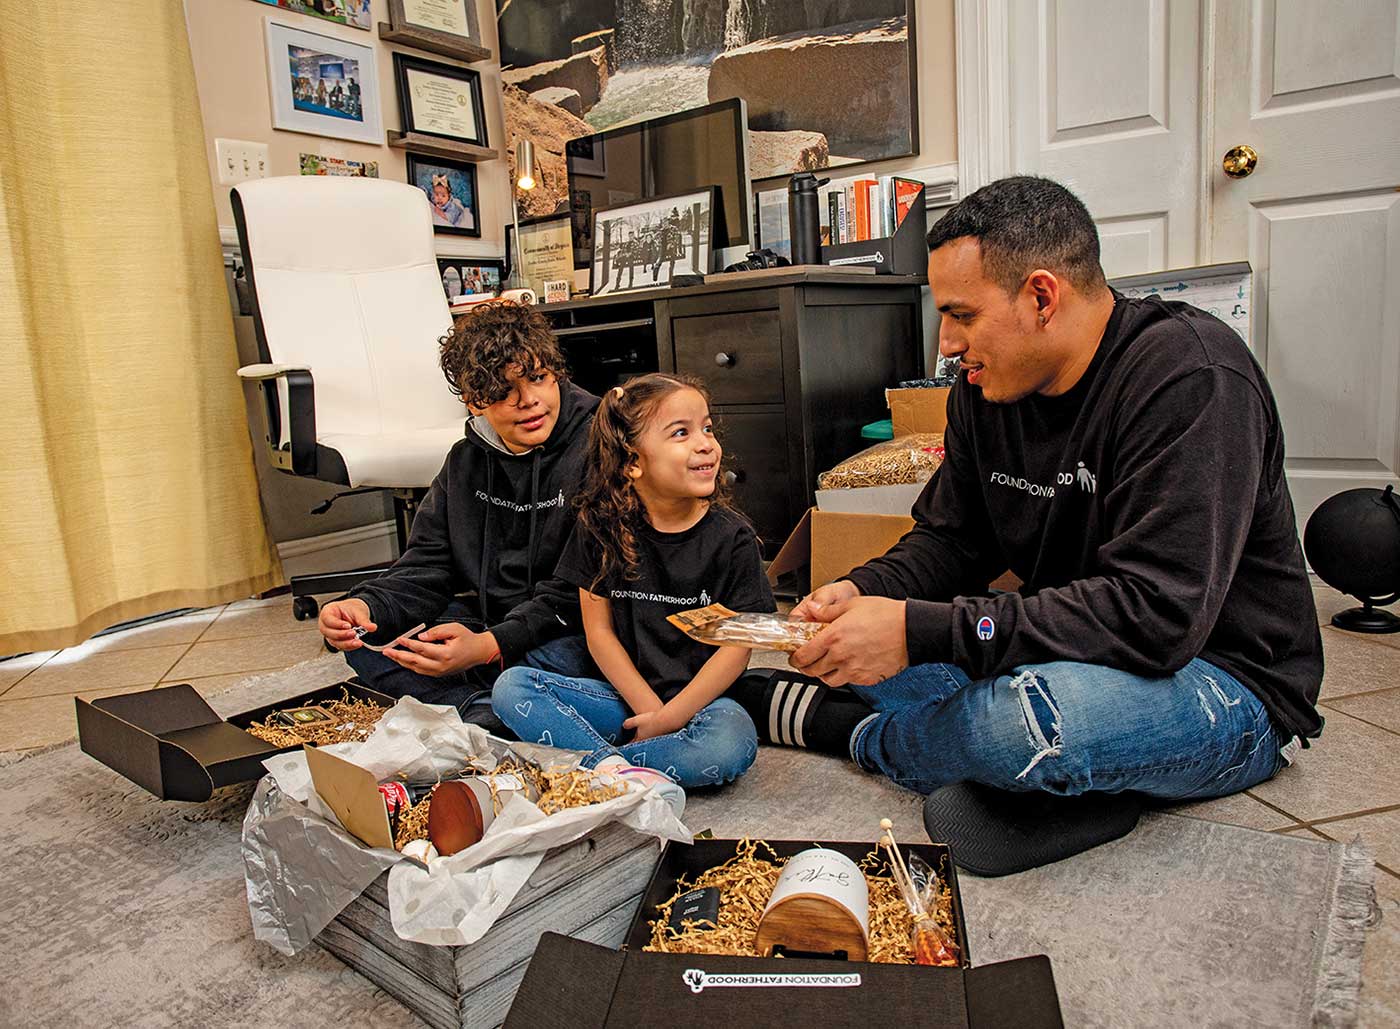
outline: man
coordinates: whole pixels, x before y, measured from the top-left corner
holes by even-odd
[[[1265,377],[1238,336],[1218,320],[1185,304],[1122,298],[1106,286],[1095,225],[1071,192],[1046,179],[1018,177],[994,182],[957,204],[929,233],[929,283],[941,317],[939,352],[962,363],[949,403],[945,463],[915,504],[915,528],[887,553],[804,598],[792,615],[830,625],[793,657],[794,666],[835,686],[848,685],[874,709],[849,734],[850,754],[859,765],[925,794],[959,781],[1060,795],[1129,791],[1161,798],[1207,798],[1240,791],[1269,778],[1323,727],[1315,706],[1322,675],[1321,639],[1285,480],[1281,424]],[[985,585],[1008,567],[1025,582],[1019,593],[985,596]]]
[[[405,552],[385,574],[321,608],[319,626],[326,639],[370,686],[392,695],[457,705],[467,719],[498,728],[490,709],[490,689],[503,667],[520,663],[564,674],[593,674],[581,631],[576,589],[552,578],[556,559],[575,521],[571,502],[583,471],[587,434],[599,400],[565,379],[563,357],[546,321],[536,309],[503,302],[489,302],[460,317],[441,345],[441,364],[451,388],[465,400],[470,414],[465,438],[454,445],[416,514]],[[378,653],[363,646],[365,642],[394,645]],[[421,622],[430,629],[398,638]]]

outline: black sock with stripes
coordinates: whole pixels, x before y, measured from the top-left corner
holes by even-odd
[[[819,680],[786,670],[752,669],[741,676],[725,695],[741,704],[753,720],[761,741],[773,744],[798,747],[848,757],[850,736],[856,725],[874,710],[850,689],[828,687]]]

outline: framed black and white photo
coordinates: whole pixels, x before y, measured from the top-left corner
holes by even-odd
[[[468,61],[481,60],[491,55],[483,44],[475,0],[388,0],[389,25],[381,27],[381,38],[442,55]]]
[[[500,292],[505,278],[504,260],[491,258],[452,258],[438,257],[438,264],[445,292],[449,301],[466,294],[496,294]]]
[[[590,293],[594,296],[668,286],[676,274],[708,274],[712,263],[712,227],[717,191],[712,188],[598,209],[593,211],[593,255],[590,267]]]
[[[404,133],[416,133],[483,146],[488,144],[479,74],[475,71],[395,52],[393,58],[402,127]]]
[[[339,38],[292,27],[269,19],[265,23],[268,69],[274,128],[284,130],[382,145],[384,137],[381,123],[379,90],[374,51],[369,47],[345,41]]]
[[[481,237],[481,226],[476,167],[471,163],[407,153],[406,158],[407,181],[424,191],[429,207],[435,233]]]

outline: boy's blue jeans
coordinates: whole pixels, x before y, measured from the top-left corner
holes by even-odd
[[[491,697],[495,714],[523,740],[552,746],[591,752],[586,764],[591,765],[611,754],[620,754],[632,764],[661,770],[686,788],[718,785],[739,777],[752,765],[757,753],[757,735],[752,720],[739,704],[722,696],[709,704],[676,733],[618,745],[625,732],[622,723],[634,713],[612,685],[600,679],[571,677],[536,668],[520,666],[505,670],[496,681]]]
[[[1161,798],[1204,799],[1238,792],[1274,776],[1284,763],[1281,741],[1262,703],[1244,686],[1222,670],[1198,658],[1170,677],[1151,679],[1098,665],[1058,662],[1020,667],[1010,674],[974,682],[957,666],[937,663],[916,665],[876,685],[850,687],[877,711],[852,733],[851,756],[863,769],[881,772],[902,786],[926,794],[951,783],[972,781],[1008,790],[1035,790],[1068,796],[1088,791],[1135,791]]]

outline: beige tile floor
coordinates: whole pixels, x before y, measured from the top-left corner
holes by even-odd
[[[1275,779],[1240,795],[1181,808],[1183,814],[1257,829],[1339,841],[1362,840],[1378,863],[1377,896],[1383,917],[1367,941],[1360,1026],[1400,1026],[1400,636],[1374,638],[1345,633],[1326,624],[1332,613],[1352,603],[1321,585],[1315,590],[1327,662],[1321,702],[1327,722],[1322,739]],[[314,623],[297,622],[291,617],[289,597],[245,600],[91,640],[76,647],[0,660],[0,752],[38,748],[70,738],[75,734],[74,696],[93,697],[188,681],[207,695],[232,685],[251,674],[286,667],[324,652]]]

